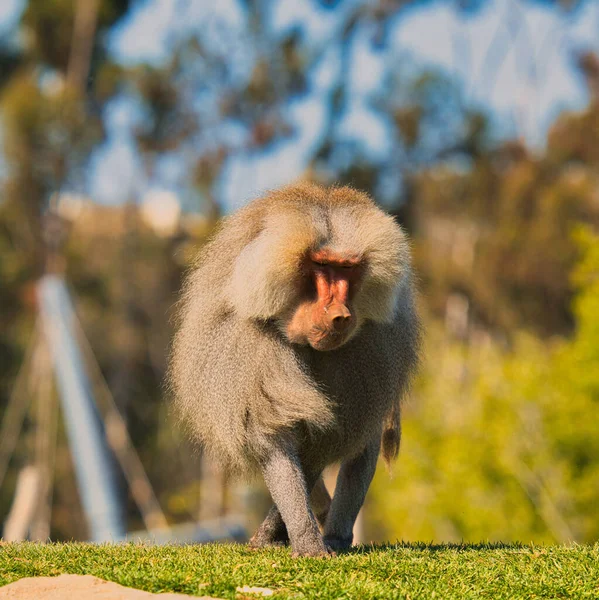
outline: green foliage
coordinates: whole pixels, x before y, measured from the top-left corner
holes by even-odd
[[[376,478],[370,507],[371,533],[376,539],[478,540],[591,541],[599,538],[599,524],[596,518],[596,496],[599,485],[599,422],[596,418],[599,395],[599,237],[583,228],[575,235],[584,255],[574,274],[579,290],[575,304],[577,327],[573,339],[544,344],[532,336],[520,333],[508,352],[484,333],[466,343],[448,341],[441,330],[432,324],[428,334],[425,366],[413,400],[405,407],[403,449],[391,484],[381,472]]]
[[[89,574],[125,585],[157,593],[174,592],[234,599],[240,597],[237,588],[247,586],[271,589],[275,598],[436,598],[451,599],[476,598],[498,600],[540,598],[596,598],[599,594],[599,546],[537,546],[480,544],[474,545],[416,545],[362,546],[349,553],[330,559],[310,558],[292,559],[288,548],[256,551],[240,545],[171,546],[64,544],[37,545],[33,544],[0,545],[0,585],[30,576],[55,576],[63,573]]]
[[[599,235],[589,228],[581,227],[576,232],[576,239],[583,252],[583,258],[574,271],[573,279],[579,290],[574,305],[577,327],[573,338],[560,346],[552,358],[552,377],[547,388],[547,404],[555,406],[550,424],[555,433],[555,449],[564,464],[568,467],[565,471],[567,489],[571,491],[571,506],[577,529],[584,533],[586,539],[599,539],[599,524],[596,518],[596,492],[599,488],[599,420],[594,418],[599,408]]]
[[[103,0],[95,7],[94,3],[75,3],[70,0],[30,0],[26,4],[20,25],[22,34],[28,41],[17,50],[0,50],[0,60],[8,68],[1,78],[0,103],[3,131],[3,152],[8,168],[2,186],[2,202],[13,205],[21,224],[12,235],[22,235],[21,244],[28,247],[27,260],[39,274],[44,262],[43,215],[53,196],[81,178],[81,171],[87,164],[92,148],[102,140],[103,128],[99,108],[116,90],[115,77],[121,72],[110,68],[102,48],[102,35],[127,9],[129,0]],[[76,21],[84,26],[78,35],[73,35]],[[101,73],[95,95],[95,74],[99,69]]]
[[[82,162],[94,143],[101,137],[101,126],[97,119],[88,119],[79,94],[68,87],[60,86],[55,90],[43,91],[32,74],[24,72],[9,82],[3,91],[0,103],[4,126],[3,133],[4,153],[9,169],[9,177],[3,182],[4,202],[11,205],[16,217],[20,222],[13,235],[22,235],[20,242],[28,247],[27,257],[32,266],[40,271],[43,260],[43,214],[52,194],[58,192],[69,176],[69,172]]]

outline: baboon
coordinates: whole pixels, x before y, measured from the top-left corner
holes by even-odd
[[[180,318],[171,353],[170,382],[175,404],[194,438],[230,472],[261,472],[275,504],[249,543],[255,547],[289,542],[295,555],[325,555],[351,546],[353,526],[371,481],[380,450],[388,463],[398,454],[400,438],[400,403],[418,361],[419,322],[414,306],[409,246],[403,230],[365,194],[347,187],[326,188],[305,182],[270,192],[225,219],[211,241],[207,243],[186,282],[180,306]],[[326,465],[341,463],[332,501],[320,477]]]

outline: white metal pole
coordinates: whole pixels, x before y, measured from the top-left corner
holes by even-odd
[[[83,507],[89,526],[91,540],[96,542],[115,541],[124,538],[126,531],[114,472],[105,438],[80,350],[76,341],[76,334],[73,326],[74,310],[64,280],[56,275],[45,275],[38,285],[38,293],[43,332],[46,337],[56,375],[61,402]]]

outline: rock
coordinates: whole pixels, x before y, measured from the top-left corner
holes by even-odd
[[[241,587],[237,587],[236,590],[239,593],[250,594],[254,594],[262,596],[270,596],[274,593],[272,589],[260,587],[248,586]]]
[[[182,600],[186,599],[203,600],[218,600],[208,596],[199,597],[173,593],[164,593],[156,594],[123,586],[88,575],[78,575],[65,574],[55,577],[34,577],[22,579],[0,588],[0,600],[158,600]]]

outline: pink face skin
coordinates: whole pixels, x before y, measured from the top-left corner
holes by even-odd
[[[332,350],[340,347],[350,338],[355,329],[357,321],[352,309],[352,301],[361,282],[363,269],[359,258],[354,256],[341,255],[326,249],[312,252],[306,258],[304,270],[306,278],[307,298],[296,309],[286,326],[287,337],[293,343],[308,344],[316,350],[323,351]]]

